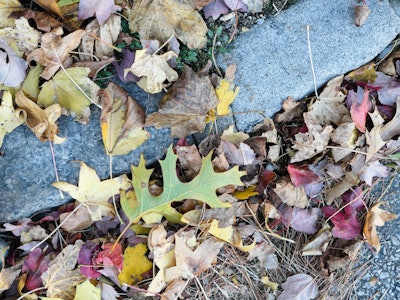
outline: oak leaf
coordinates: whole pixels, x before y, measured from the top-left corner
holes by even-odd
[[[61,36],[63,32],[61,28],[48,33],[44,34],[41,39],[41,48],[37,49],[33,51],[28,55],[27,60],[29,63],[33,60],[42,65],[47,67],[42,71],[41,75],[44,79],[48,80],[57,72],[61,65],[69,55],[71,51],[78,47],[80,43],[82,38],[86,33],[84,30],[77,30],[73,32],[62,38]]]
[[[297,275],[289,276],[286,280],[282,285],[284,291],[279,295],[278,300],[292,299],[293,300],[306,300],[313,299],[317,296],[318,292],[318,285],[310,275],[304,274],[295,274]]]
[[[16,103],[23,111],[25,122],[29,128],[33,131],[37,138],[41,141],[45,141],[50,140],[57,144],[65,142],[65,138],[61,138],[57,136],[58,130],[59,132],[58,125],[55,123],[61,115],[61,107],[57,104],[53,104],[43,110],[34,102],[25,96],[22,91],[17,91],[15,99]]]
[[[9,133],[24,122],[23,118],[19,113],[19,111],[14,109],[13,104],[11,93],[8,91],[4,91],[0,107],[0,148],[1,148],[4,137],[7,133]]]
[[[217,105],[218,99],[215,93],[214,89],[208,76],[199,76],[190,68],[185,66],[184,71],[172,88],[169,89],[166,95],[164,95],[159,105],[159,111],[148,116],[146,120],[146,126],[154,126],[157,128],[171,127],[171,136],[174,137],[184,138],[193,133],[204,131],[206,124],[206,117],[208,112]]]
[[[78,19],[86,19],[91,17],[95,14],[99,24],[103,25],[112,14],[121,9],[120,6],[114,4],[114,0],[80,0],[78,8]]]
[[[83,204],[89,211],[92,221],[97,221],[102,219],[102,216],[114,216],[114,209],[112,204],[108,202],[109,198],[119,193],[120,189],[126,188],[126,181],[125,177],[120,177],[101,181],[93,168],[88,167],[85,163],[81,162],[81,168],[80,170],[78,186],[76,186],[66,182],[56,182],[52,184],[55,187],[70,194],[72,198],[77,200]]]
[[[118,155],[127,154],[141,145],[148,139],[148,133],[143,129],[145,116],[143,110],[131,96],[127,92],[117,85],[111,82],[110,82],[106,89],[102,89],[99,93],[102,105],[102,112],[100,121],[101,125],[102,137],[105,148],[108,155]]]
[[[6,42],[0,39],[0,84],[11,87],[18,87],[25,78],[25,73],[28,66],[25,60],[16,55],[15,53],[9,46]]]
[[[61,253],[59,253],[55,259],[50,262],[48,270],[42,274],[41,278],[42,278],[44,285],[47,289],[46,297],[61,298],[67,300],[73,299],[75,294],[75,287],[79,284],[83,282],[85,278],[76,267],[79,252],[83,244],[82,240],[77,240],[74,245],[69,245],[63,249]]]
[[[373,246],[378,253],[381,247],[376,226],[383,226],[385,222],[397,219],[397,215],[386,211],[380,208],[382,202],[378,202],[368,211],[363,229],[363,233],[369,244]]]
[[[205,45],[207,40],[206,35],[207,31],[207,27],[200,14],[196,11],[192,2],[185,0],[155,0],[151,1],[145,0],[136,1],[132,8],[128,10],[129,16],[129,27],[132,32],[139,32],[141,39],[155,39],[162,43],[166,42],[173,34],[191,49],[196,48],[201,48]]]
[[[211,161],[211,152],[207,157],[203,158],[202,166],[198,175],[192,181],[185,183],[181,182],[176,175],[176,167],[177,157],[173,152],[172,147],[170,147],[164,160],[160,162],[164,182],[163,191],[159,196],[153,196],[149,191],[149,180],[153,170],[149,170],[145,168],[145,161],[142,154],[138,167],[131,166],[132,176],[132,184],[134,191],[128,200],[124,192],[121,195],[121,205],[125,213],[132,223],[138,222],[143,216],[149,213],[157,213],[166,217],[170,222],[180,223],[181,214],[171,207],[171,202],[193,199],[201,201],[213,208],[218,207],[230,207],[230,204],[220,201],[215,193],[217,188],[232,184],[237,185],[243,185],[240,179],[245,173],[238,170],[237,166],[225,172],[219,173],[214,172]]]

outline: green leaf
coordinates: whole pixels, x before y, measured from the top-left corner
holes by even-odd
[[[131,166],[132,176],[132,185],[134,189],[134,193],[126,194],[122,190],[121,195],[121,204],[124,211],[132,223],[136,223],[145,215],[149,213],[157,213],[163,215],[171,223],[180,223],[181,214],[171,207],[172,202],[188,199],[193,199],[201,201],[213,208],[219,208],[230,207],[230,204],[220,201],[216,194],[216,189],[228,185],[244,185],[239,178],[247,173],[238,170],[238,165],[226,172],[218,173],[214,172],[211,160],[212,153],[203,158],[202,165],[200,172],[192,181],[185,183],[181,182],[176,175],[176,167],[177,157],[174,153],[170,145],[165,160],[160,161],[164,181],[162,194],[158,196],[151,195],[149,191],[149,179],[154,169],[149,170],[145,168],[145,161],[142,154],[138,167]]]

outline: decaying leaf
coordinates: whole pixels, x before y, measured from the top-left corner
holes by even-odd
[[[17,278],[21,272],[21,265],[16,265],[6,268],[3,267],[0,272],[0,293],[9,289],[13,283]]]
[[[309,201],[303,186],[299,186],[297,187],[293,185],[293,184],[282,179],[281,179],[276,182],[276,187],[272,190],[276,193],[283,203],[285,203],[291,206],[295,206],[297,207],[304,208],[308,205]]]
[[[322,215],[320,208],[313,208],[307,209],[285,205],[282,209],[280,209],[283,224],[288,227],[291,227],[297,231],[309,234],[313,234],[317,232],[318,229],[317,222]]]
[[[106,89],[102,89],[98,94],[102,104],[102,112],[100,121],[103,141],[106,151],[108,155],[118,155],[127,154],[141,145],[148,139],[148,133],[143,129],[145,116],[143,110],[131,96],[127,92],[117,85],[111,82],[110,82]]]
[[[20,115],[18,110],[14,110],[12,98],[11,93],[7,91],[4,91],[0,107],[0,148],[1,148],[4,137],[7,133],[9,133],[24,122],[23,117]]]
[[[50,262],[49,268],[41,277],[47,290],[46,296],[49,297],[61,298],[67,300],[74,299],[75,293],[75,287],[79,284],[83,282],[85,278],[76,267],[79,252],[83,244],[82,240],[77,240],[74,245],[69,245],[64,248],[61,253],[58,254],[55,259]]]
[[[379,252],[381,247],[379,239],[377,230],[377,226],[383,226],[387,222],[392,220],[397,219],[397,215],[386,211],[380,208],[383,202],[378,202],[368,211],[363,229],[363,233],[369,244],[375,248],[376,252]]]
[[[149,93],[157,93],[161,92],[164,87],[164,81],[167,80],[170,82],[175,82],[178,78],[178,73],[169,66],[168,61],[177,56],[175,52],[169,51],[161,55],[153,54],[152,55],[145,53],[148,51],[145,49],[136,51],[135,60],[131,67],[124,70],[124,77],[127,76],[128,72],[131,72],[135,75],[141,78],[137,84],[145,91]]]
[[[125,213],[133,223],[137,222],[145,215],[149,213],[157,213],[166,217],[168,221],[178,223],[180,222],[181,214],[171,207],[172,202],[188,199],[193,199],[201,201],[207,204],[211,207],[230,207],[230,203],[225,203],[220,201],[215,193],[216,189],[229,184],[242,185],[240,178],[245,173],[239,171],[237,166],[225,172],[219,173],[214,172],[211,161],[211,152],[207,157],[203,158],[202,166],[199,173],[192,181],[185,183],[181,182],[176,175],[176,167],[177,157],[173,152],[172,147],[169,147],[166,158],[160,162],[164,182],[162,194],[155,196],[151,195],[148,188],[149,184],[149,179],[153,170],[149,170],[145,168],[145,161],[142,154],[138,167],[131,166],[132,176],[132,184],[134,191],[127,200],[125,193],[121,193],[121,204]]]
[[[303,256],[314,255],[322,255],[326,250],[329,244],[329,242],[332,236],[331,229],[331,228],[328,223],[324,223],[323,227],[319,230],[315,237],[304,245],[301,251]]]
[[[92,221],[96,221],[101,220],[102,216],[114,216],[114,209],[112,204],[108,202],[108,199],[114,195],[118,194],[121,189],[127,188],[127,182],[125,177],[121,177],[100,181],[100,180],[95,170],[89,167],[84,163],[82,161],[79,177],[79,181],[78,186],[76,186],[66,182],[57,182],[53,183],[53,186],[68,193],[75,199],[82,203],[89,211]]]
[[[355,23],[357,26],[361,26],[364,24],[368,17],[371,11],[367,5],[363,4],[364,5],[354,5],[354,19]]]
[[[204,131],[206,124],[206,117],[208,112],[217,105],[218,99],[208,76],[199,76],[190,68],[185,66],[184,71],[177,81],[162,99],[159,105],[159,111],[148,116],[146,120],[146,126],[155,126],[156,128],[171,127],[171,136],[174,137],[184,138],[191,134]]]
[[[203,19],[195,9],[192,1],[180,0],[157,0],[151,1],[145,0],[135,1],[132,8],[128,10],[129,14],[129,27],[132,32],[139,32],[141,38],[150,40],[155,39],[162,43],[166,42],[173,34],[191,49],[196,48],[201,48],[205,45],[207,40],[206,35],[207,31],[207,27]]]
[[[13,11],[21,6],[20,2],[17,0],[0,0],[0,8],[1,6],[0,13],[0,28],[10,27],[14,25],[14,19],[10,18],[8,18]]]
[[[304,274],[295,274],[297,275],[289,276],[287,279],[282,285],[284,291],[279,295],[278,300],[284,300],[288,299],[297,300],[308,300],[313,299],[317,296],[318,292],[318,285],[310,275]]]
[[[80,0],[78,8],[78,19],[86,19],[92,17],[95,13],[98,23],[102,26],[112,14],[121,9],[121,7],[114,4],[114,0]]]
[[[34,102],[25,96],[22,91],[17,91],[15,99],[16,103],[23,111],[25,122],[29,128],[33,131],[37,138],[41,141],[45,141],[50,140],[57,144],[65,142],[65,138],[61,138],[57,136],[58,130],[59,132],[58,125],[55,123],[61,115],[61,108],[59,104],[53,104],[49,106],[43,110]]]
[[[8,45],[6,42],[0,39],[0,85],[3,85],[11,87],[16,87],[20,85],[25,78],[25,73],[28,66],[25,60],[16,55],[12,49]]]
[[[78,67],[73,67],[65,70],[61,70],[50,80],[44,83],[38,96],[38,104],[42,106],[47,107],[57,102],[61,107],[66,108],[75,113],[81,118],[81,122],[85,123],[89,120],[90,111],[89,106],[92,102],[96,102],[99,87],[91,80],[87,77],[90,71],[88,68]]]
[[[41,48],[37,49],[33,51],[28,55],[27,60],[29,63],[33,60],[42,65],[47,67],[42,71],[41,75],[44,79],[49,80],[57,71],[66,58],[69,56],[70,51],[74,50],[80,44],[82,37],[87,33],[83,30],[77,30],[69,34],[63,38],[61,36],[63,33],[61,26],[60,28],[49,33],[44,34],[41,39]]]

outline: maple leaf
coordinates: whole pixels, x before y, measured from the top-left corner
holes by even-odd
[[[16,55],[13,50],[9,47],[7,43],[0,38],[0,84],[4,84],[6,86],[12,87],[16,87],[20,85],[23,80],[25,79],[27,66],[28,66],[25,60]]]
[[[322,215],[321,210],[317,208],[306,209],[297,207],[291,207],[285,204],[280,210],[282,218],[282,223],[287,227],[291,227],[297,231],[309,234],[313,234],[317,232],[318,228],[317,226],[317,222]]]
[[[168,150],[166,158],[160,162],[164,182],[162,194],[155,196],[151,195],[148,188],[150,177],[153,171],[145,169],[145,161],[142,154],[138,167],[131,166],[132,176],[132,184],[134,191],[128,200],[123,192],[121,195],[121,205],[125,213],[132,223],[138,222],[143,216],[149,213],[157,213],[162,215],[172,222],[179,223],[181,214],[171,207],[172,202],[188,199],[193,199],[201,201],[213,208],[218,207],[230,207],[230,204],[226,203],[220,201],[215,193],[217,188],[232,184],[237,185],[242,185],[240,178],[245,172],[238,171],[238,167],[236,166],[228,171],[220,173],[215,173],[212,166],[211,159],[212,152],[207,156],[203,158],[202,166],[199,173],[192,181],[185,183],[181,182],[176,175],[176,168],[177,156],[173,154],[172,145]]]
[[[112,204],[108,202],[108,199],[114,195],[118,194],[120,190],[126,187],[126,182],[124,177],[120,177],[101,181],[93,168],[88,167],[85,163],[81,162],[81,166],[78,186],[76,186],[66,182],[56,182],[52,184],[55,187],[70,194],[72,198],[77,200],[88,209],[90,215],[93,222],[102,219],[102,216],[114,216],[114,209]]]
[[[86,19],[91,17],[95,14],[99,24],[103,25],[111,15],[117,11],[121,10],[120,6],[114,4],[114,0],[80,0],[78,8],[78,19]]]
[[[4,91],[0,107],[0,148],[1,148],[4,137],[6,134],[12,132],[13,130],[24,122],[23,117],[19,114],[19,110],[14,110],[12,98],[10,91]]]
[[[196,11],[192,2],[184,0],[154,0],[152,1],[143,0],[136,1],[131,9],[128,9],[129,27],[132,32],[139,32],[141,38],[150,40],[155,39],[162,43],[166,42],[173,34],[181,41],[191,49],[196,48],[202,48],[207,42],[206,34],[208,29],[201,15]]]
[[[380,206],[384,202],[378,202],[368,211],[363,229],[363,233],[369,244],[373,246],[378,253],[381,247],[380,244],[377,230],[376,226],[383,226],[385,222],[397,219],[397,215],[386,211],[380,208]]]
[[[83,244],[83,240],[77,240],[74,245],[69,245],[64,248],[61,253],[58,254],[55,259],[50,262],[48,270],[42,274],[41,278],[47,290],[46,296],[48,297],[61,298],[67,300],[74,299],[75,287],[76,286],[85,280],[85,278],[76,267],[79,252]]]
[[[159,105],[159,111],[148,116],[146,120],[146,126],[154,126],[157,128],[171,127],[171,136],[180,138],[185,137],[193,133],[204,131],[206,124],[206,116],[209,111],[217,105],[218,99],[208,76],[199,76],[190,68],[185,66],[182,74],[173,86],[162,99]]]
[[[139,77],[143,77],[136,83],[145,91],[149,93],[157,93],[161,92],[164,86],[164,81],[167,80],[170,82],[176,81],[178,78],[178,73],[168,65],[167,61],[177,56],[174,51],[169,51],[161,55],[152,54],[152,55],[146,53],[146,49],[136,51],[135,60],[131,67],[124,70],[124,77],[130,72]]]
[[[44,83],[38,96],[38,105],[46,107],[50,106],[52,104],[57,103],[62,107],[69,109],[71,112],[75,112],[81,119],[79,120],[85,124],[88,120],[90,113],[89,105],[96,99],[99,88],[96,84],[87,77],[90,71],[88,68],[78,67],[73,67],[65,70],[61,70],[50,80]]]
[[[292,299],[293,300],[308,300],[313,299],[317,296],[318,292],[318,286],[312,277],[306,274],[295,274],[297,275],[289,276],[286,280],[282,285],[284,291],[279,295],[278,300]]]
[[[87,33],[83,30],[76,30],[63,38],[61,36],[63,32],[60,26],[59,28],[49,33],[45,33],[41,39],[41,48],[37,49],[33,51],[28,55],[27,60],[29,63],[33,60],[42,65],[47,67],[42,71],[41,75],[44,79],[48,80],[57,72],[61,65],[69,55],[70,51],[74,50],[80,44],[82,37]]]
[[[102,89],[99,93],[102,105],[102,112],[100,120],[103,142],[108,155],[118,155],[127,154],[145,142],[148,138],[148,134],[143,128],[145,115],[143,110],[131,96],[127,92],[117,85],[111,82],[110,82],[106,89]]]
[[[43,110],[34,102],[25,96],[23,92],[20,89],[16,94],[15,100],[17,105],[23,110],[25,122],[29,128],[33,131],[37,138],[41,141],[45,141],[50,140],[57,144],[63,143],[65,139],[57,136],[58,130],[59,132],[58,125],[55,123],[61,115],[61,107],[57,104],[53,104]]]

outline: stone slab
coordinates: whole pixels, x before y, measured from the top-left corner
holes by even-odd
[[[317,84],[318,88],[335,76],[345,73],[370,61],[382,51],[396,36],[400,31],[400,19],[387,0],[369,0],[368,5],[372,12],[362,27],[354,26],[352,1],[344,0],[301,0],[276,16],[266,20],[255,26],[249,32],[241,34],[234,42],[230,53],[218,57],[217,61],[225,67],[231,63],[237,63],[236,83],[241,89],[232,106],[235,117],[236,126],[239,130],[248,131],[257,123],[262,121],[265,116],[270,117],[276,112],[280,110],[282,102],[288,95],[300,100],[314,91],[313,77],[310,66],[306,25],[310,25],[310,40]],[[263,115],[256,113],[244,113],[251,111],[262,111]],[[395,8],[400,6],[396,3],[392,3]]]

